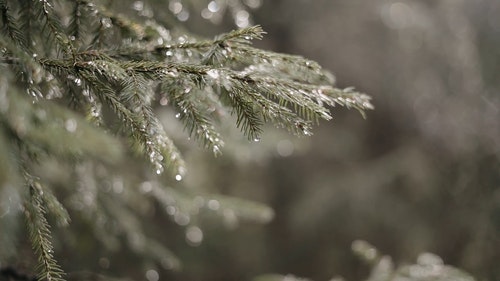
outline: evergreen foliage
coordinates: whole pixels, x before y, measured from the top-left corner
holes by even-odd
[[[331,120],[331,115],[326,106],[340,105],[359,110],[373,109],[368,96],[349,89],[335,89],[333,77],[316,63],[301,57],[265,51],[251,46],[251,41],[261,39],[264,33],[260,26],[241,28],[208,40],[181,31],[165,19],[136,15],[130,12],[126,15],[104,6],[102,1],[78,0],[0,0],[1,19],[0,148],[0,200],[2,260],[16,255],[15,245],[19,229],[14,222],[21,211],[25,214],[31,242],[39,261],[38,276],[39,280],[64,280],[64,273],[54,258],[50,221],[55,220],[59,226],[69,225],[70,215],[77,214],[91,226],[94,236],[108,248],[117,248],[122,242],[116,237],[121,235],[132,251],[175,268],[179,267],[179,261],[172,253],[146,234],[136,214],[135,200],[146,193],[156,200],[178,224],[188,225],[190,216],[207,207],[204,202],[215,200],[221,213],[264,222],[272,219],[272,210],[260,204],[219,195],[203,195],[202,200],[196,200],[199,195],[166,186],[170,179],[160,175],[166,170],[179,181],[187,171],[179,149],[164,129],[155,109],[160,106],[174,108],[187,133],[216,155],[221,153],[224,142],[217,125],[234,114],[237,126],[249,140],[259,140],[264,124],[269,122],[298,135],[311,135],[312,126],[320,119]],[[150,161],[152,173],[143,171],[114,171],[117,164],[139,160]],[[122,182],[119,173],[135,173],[135,178]],[[49,176],[46,172],[51,169],[58,176]],[[196,234],[196,226],[190,226],[191,233]],[[194,236],[193,243],[201,242]],[[127,151],[135,151],[134,157]],[[115,221],[112,227],[107,221]]]
[[[474,281],[475,279],[467,273],[452,266],[446,265],[440,257],[431,253],[423,253],[418,256],[416,263],[400,265],[396,267],[391,257],[385,255],[381,255],[377,249],[365,241],[358,240],[353,242],[352,247],[353,252],[361,259],[371,266],[371,270],[370,275],[366,281],[408,281],[412,280],[417,281],[443,281],[447,280],[464,281]],[[311,280],[290,275],[265,274],[254,278],[253,281],[309,281]],[[334,277],[329,281],[344,281],[343,277]]]

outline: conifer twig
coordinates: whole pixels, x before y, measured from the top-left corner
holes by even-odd
[[[39,265],[38,263],[38,279],[45,279],[48,281],[63,281],[64,273],[54,258],[53,254],[54,252],[51,240],[50,226],[45,217],[46,212],[41,195],[42,196],[43,192],[40,184],[28,178],[29,190],[29,201],[25,203],[25,212],[29,231],[33,249],[38,256]]]

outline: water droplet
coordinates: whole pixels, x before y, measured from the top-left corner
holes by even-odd
[[[104,17],[106,18],[102,18],[101,20],[101,24],[105,29],[113,27],[112,26],[112,22],[110,18]]]
[[[144,8],[144,3],[141,1],[135,1],[132,6],[134,10],[138,11],[142,11]]]
[[[175,206],[167,206],[166,209],[167,214],[172,215],[174,215],[176,212],[177,211]]]
[[[77,123],[75,119],[67,119],[65,123],[65,127],[67,131],[72,133],[76,131],[77,127]]]
[[[181,181],[182,180],[182,176],[180,174],[176,174],[178,175],[175,175],[175,180],[177,181]]]
[[[248,27],[249,23],[249,13],[245,10],[239,10],[235,15],[235,22],[237,26],[241,28]]]
[[[194,207],[195,205],[198,209],[199,208],[203,207],[205,203],[205,199],[201,196],[197,196],[193,199]]]
[[[175,116],[175,118],[179,119],[181,117],[181,113],[176,113]]]
[[[158,281],[159,279],[159,273],[155,270],[151,269],[146,271],[145,276],[148,281]]]
[[[207,20],[212,18],[214,14],[207,9],[203,9],[201,12],[201,14],[202,18],[207,19]]]
[[[260,137],[257,137],[252,140],[255,142],[260,142],[261,138],[260,140]]]
[[[51,81],[55,78],[52,74],[48,73],[45,78],[46,81],[49,82]]]
[[[147,181],[145,182],[143,182],[140,186],[140,191],[143,193],[147,193],[151,192],[153,187],[151,182]]]
[[[218,12],[220,8],[216,1],[211,1],[208,5],[207,7],[210,12],[214,13]]]
[[[425,265],[429,266],[436,265],[444,265],[444,263],[442,259],[438,256],[434,254],[430,253],[423,253],[419,255],[417,259],[417,264],[426,266]]]
[[[183,168],[182,166],[178,168],[178,173],[179,175],[184,176],[186,174],[186,170],[184,166]]]
[[[162,267],[163,268],[167,270],[171,270],[178,267],[179,266],[177,261],[169,257],[165,257],[161,259],[161,263]]]
[[[159,166],[156,170],[156,174],[159,175],[164,171],[162,170],[164,170],[162,166]]]
[[[177,69],[173,68],[172,68],[168,70],[165,70],[162,72],[169,76],[173,77],[177,77],[178,76],[178,72]]]
[[[357,240],[352,243],[351,247],[353,251],[357,254],[370,261],[372,261],[376,258],[378,257],[378,251],[370,244],[365,241],[361,240]]]
[[[212,70],[207,71],[207,75],[212,78],[214,79],[218,79],[219,77],[219,71],[215,69],[210,69]]]
[[[35,112],[35,116],[41,120],[44,120],[46,118],[47,114],[45,110],[41,109],[37,109]]]
[[[262,4],[262,0],[244,0],[244,3],[249,7],[253,9],[255,9],[259,8]]]
[[[209,209],[214,210],[214,211],[219,209],[220,208],[220,204],[219,201],[215,200],[216,199],[212,199],[208,201],[207,206]]]
[[[167,97],[162,97],[160,100],[160,105],[164,106],[168,105],[169,101]]]
[[[183,10],[177,15],[177,19],[182,22],[186,21],[188,20],[190,15],[188,11],[187,10]]]
[[[203,239],[203,233],[201,229],[199,227],[195,226],[189,226],[186,230],[186,239],[189,244],[193,246],[197,246],[200,245]]]
[[[212,149],[214,154],[217,155],[221,153],[220,147],[217,145],[213,145]]]
[[[170,11],[175,14],[179,14],[183,9],[183,6],[181,2],[179,1],[170,1],[169,6],[168,6]]]
[[[176,212],[174,216],[174,221],[179,225],[183,226],[188,225],[190,221],[190,217],[187,214],[179,212]]]
[[[368,101],[366,101],[362,103],[362,107],[366,109],[374,109],[374,106]]]
[[[150,158],[153,163],[154,161],[154,157],[156,156],[156,152],[154,151],[152,151],[149,155]]]

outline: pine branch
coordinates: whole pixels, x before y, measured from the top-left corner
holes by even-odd
[[[19,48],[17,44],[9,38],[3,35],[0,35],[0,45],[5,51],[6,63],[12,65],[12,68],[16,71],[18,76],[24,77],[26,84],[25,84],[29,93],[34,97],[39,98],[43,97],[42,93],[37,84],[40,83],[45,75],[46,75],[41,65],[30,55],[23,48]]]
[[[147,155],[154,166],[158,174],[162,173],[164,169],[164,165],[177,174],[183,175],[185,171],[184,163],[177,149],[171,140],[168,138],[159,122],[148,107],[140,101],[134,100],[134,94],[130,95],[130,91],[135,89],[128,78],[127,73],[115,65],[93,61],[95,62],[79,65],[89,69],[80,69],[78,72],[85,81],[94,94],[100,98],[102,102],[108,104],[119,118],[123,120],[130,134],[139,148],[144,149]],[[128,84],[129,95],[127,95],[127,88],[125,88],[125,93],[122,97],[117,97],[117,92],[111,88],[107,82],[112,82],[114,83],[122,81],[126,87]],[[103,74],[108,77],[103,81],[95,76],[95,72]],[[111,69],[117,70],[111,74],[107,71]]]
[[[198,88],[190,81],[184,81],[180,80],[175,80],[170,83],[162,83],[161,86],[162,91],[166,93],[166,97],[170,100],[176,108],[178,112],[176,116],[185,124],[185,128],[190,136],[195,138],[202,142],[204,146],[212,150],[215,155],[219,155],[224,144],[219,133],[215,129],[211,121],[209,116],[205,115],[210,111],[201,108],[200,96],[195,93],[202,90]]]
[[[26,44],[26,39],[24,38],[24,34],[19,27],[18,20],[12,16],[12,13],[9,8],[5,0],[0,0],[0,9],[2,24],[2,31],[9,36],[12,41],[18,46],[25,50],[27,49]]]
[[[53,4],[48,0],[41,0],[37,1],[33,1],[33,9],[36,13],[35,15],[38,20],[43,23],[42,33],[46,34],[45,39],[53,45],[58,46],[65,54],[65,55],[73,57],[76,51],[70,40],[66,34],[60,22],[53,9]]]
[[[247,95],[245,90],[238,86],[234,87],[235,83],[225,83],[224,87],[222,92],[221,90],[222,98],[229,102],[233,114],[235,113],[237,117],[236,124],[250,140],[259,140],[262,130],[263,121],[255,103],[252,95]]]
[[[83,11],[83,7],[81,7],[85,4],[80,0],[75,0],[72,7],[71,12],[70,21],[68,27],[68,33],[74,38],[75,42],[84,39],[84,35],[85,29],[82,27],[83,23],[82,15]]]
[[[239,198],[216,194],[207,196],[207,208],[216,212],[223,216],[223,218],[230,224],[234,222],[230,221],[235,218],[237,219],[262,223],[268,223],[274,218],[274,211],[269,207],[260,203]]]
[[[50,189],[44,188],[42,193],[40,195],[44,205],[47,209],[50,214],[55,218],[59,226],[68,226],[71,220],[67,210],[59,201],[55,195],[54,195]]]
[[[239,220],[255,221],[262,223],[268,223],[274,217],[274,213],[272,209],[262,204],[244,199],[215,194],[205,194],[196,201],[195,195],[191,194],[185,190],[180,190],[164,186],[157,182],[148,182],[151,188],[150,195],[164,207],[168,215],[170,215],[175,222],[181,225],[185,225],[189,224],[191,216],[198,213],[202,209],[209,211],[213,211],[224,218],[230,227]]]
[[[87,7],[95,14],[95,17],[98,17],[101,24],[105,25],[105,29],[109,29],[112,25],[116,27],[126,36],[124,37],[130,36],[135,39],[142,39],[146,35],[146,31],[143,24],[135,21],[125,15],[119,14],[109,10],[105,7],[97,4],[93,1],[87,0],[78,0],[78,2]]]
[[[8,100],[6,110],[0,113],[0,120],[3,120],[2,125],[11,132],[12,136],[18,139],[20,145],[29,150],[35,148],[46,154],[58,157],[62,159],[72,159],[76,157],[90,156],[105,162],[110,162],[118,160],[121,156],[121,148],[118,142],[113,138],[103,133],[103,131],[92,126],[75,113],[54,103],[49,102],[44,100],[34,103],[32,99],[27,98],[23,96],[18,88],[11,86],[6,93]]]
[[[46,211],[44,205],[42,197],[43,192],[41,186],[36,182],[30,179],[27,179],[30,191],[29,200],[25,204],[25,213],[32,246],[38,257],[39,262],[37,271],[40,272],[38,277],[40,280],[45,279],[48,281],[64,281],[64,273],[53,256],[54,251],[52,245],[50,227],[45,216]]]
[[[0,131],[0,192],[2,191],[4,187],[13,177],[10,171],[12,165],[11,160],[9,156],[9,152],[11,149],[10,143],[7,140],[2,131]],[[0,120],[0,125],[3,120],[1,118]],[[1,214],[1,210],[0,208],[0,212]]]
[[[15,167],[16,157],[11,153],[14,148],[10,139],[7,131],[3,129],[5,121],[5,115],[8,110],[9,96],[8,97],[9,86],[8,86],[11,81],[9,75],[5,74],[0,76],[0,192],[3,196],[3,191],[7,189],[8,184],[15,186],[19,183],[20,177],[13,167]],[[0,212],[2,212],[1,207]]]
[[[217,154],[223,144],[215,125],[219,118],[217,112],[228,110],[236,117],[236,124],[250,140],[259,140],[264,123],[269,122],[299,135],[310,135],[312,124],[320,119],[332,119],[326,106],[342,105],[363,111],[372,108],[368,95],[334,88],[332,77],[317,64],[301,57],[274,53],[250,47],[251,40],[262,38],[264,31],[258,26],[235,30],[208,40],[200,40],[194,36],[173,34],[154,19],[135,19],[88,0],[62,1],[53,7],[54,0],[23,0],[19,2],[0,0],[1,31],[0,36],[2,78],[0,82],[0,152],[10,149],[13,156],[0,154],[0,184],[11,181],[3,169],[10,171],[13,162],[22,163],[21,171],[53,158],[74,163],[90,157],[100,163],[118,160],[121,154],[121,143],[105,131],[111,127],[125,135],[133,147],[146,156],[159,175],[165,168],[175,173],[178,181],[184,176],[185,168],[179,151],[165,131],[154,109],[156,100],[177,110],[187,133]],[[167,249],[160,248],[155,241],[147,238],[141,222],[134,211],[134,200],[107,193],[109,179],[75,170],[83,188],[77,188],[71,198],[77,201],[90,194],[92,201],[82,213],[92,225],[94,236],[117,249],[121,240],[109,234],[103,224],[96,223],[97,219],[118,221],[116,234],[125,234],[130,249],[157,260],[165,258],[174,263],[179,263]],[[38,256],[40,279],[63,280],[63,272],[54,259],[50,228],[46,216],[49,212],[62,226],[69,223],[69,214],[50,189],[42,187],[34,177],[25,174],[30,193],[24,205],[32,246]],[[229,221],[239,217],[262,222],[270,221],[274,213],[264,206],[223,196],[206,196],[208,202],[201,202],[186,192],[163,187],[156,182],[151,194],[168,212],[178,224],[186,225],[197,211],[203,207],[216,211]],[[109,176],[111,172],[99,166],[100,173]],[[69,101],[74,108],[68,109],[61,105]]]
[[[269,121],[282,128],[284,128],[297,135],[311,135],[312,126],[311,122],[300,117],[284,104],[277,103],[272,100],[263,97],[260,93],[252,91],[248,92],[245,83],[245,81],[235,81],[232,85],[233,92],[240,95],[249,97],[258,107],[262,116],[264,123]],[[257,135],[253,140],[258,140],[259,136]]]
[[[156,170],[157,174],[163,173],[163,161],[165,157],[169,158],[174,154],[178,154],[176,147],[166,145],[172,142],[167,138],[163,128],[159,121],[155,116],[150,106],[152,96],[152,92],[150,88],[148,88],[147,81],[137,73],[133,71],[128,71],[128,79],[122,80],[121,100],[126,102],[132,110],[140,115],[142,120],[140,130],[149,139],[144,143],[145,150]],[[151,93],[147,93],[149,89]],[[163,153],[166,149],[167,153]]]
[[[33,9],[33,1],[31,0],[20,0],[19,19],[21,23],[20,22],[20,27],[23,32],[25,36],[26,41],[26,45],[29,50],[33,49],[34,42],[33,33],[34,32],[33,27],[33,18],[34,14]]]
[[[202,40],[188,41],[184,40],[180,43],[173,43],[171,42],[159,44],[155,41],[124,46],[120,46],[115,50],[105,50],[103,51],[113,57],[144,58],[149,54],[153,54],[173,62],[187,62],[182,59],[175,59],[180,51],[187,52],[188,56],[179,56],[188,60],[189,57],[197,58],[203,61],[202,64],[205,64],[221,66],[218,61],[226,60],[231,49],[229,44],[250,44],[250,40],[257,39],[261,39],[265,33],[259,25],[251,27],[237,30],[218,36],[213,40]],[[196,52],[200,55],[195,56]],[[160,36],[162,32],[158,32]]]

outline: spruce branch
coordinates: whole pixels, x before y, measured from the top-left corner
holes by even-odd
[[[71,220],[67,210],[59,201],[55,195],[53,194],[51,190],[45,187],[41,193],[41,198],[43,201],[43,203],[46,207],[48,212],[54,217],[56,221],[59,226],[68,226]]]
[[[8,35],[8,36],[15,44],[23,49],[27,50],[26,43],[26,38],[24,38],[24,34],[21,30],[18,21],[12,14],[12,12],[8,6],[6,0],[0,0],[0,9],[2,24],[2,32]]]
[[[85,35],[87,35],[85,31],[85,29],[83,25],[84,19],[84,2],[80,0],[76,0],[71,4],[73,5],[71,11],[70,21],[68,27],[68,32],[71,37],[73,37],[69,39],[74,39],[75,43],[76,42],[84,40]]]
[[[83,187],[70,197],[81,204],[84,192],[94,200],[83,213],[96,237],[113,249],[119,248],[120,239],[109,234],[101,221],[118,220],[116,234],[124,234],[129,248],[139,254],[157,260],[167,259],[175,265],[179,262],[167,249],[159,247],[157,241],[147,238],[143,223],[137,219],[133,200],[104,192],[110,172],[103,168],[99,177],[88,171],[78,171],[82,160],[89,158],[89,163],[115,163],[123,153],[119,139],[106,133],[110,129],[125,139],[151,162],[155,172],[161,174],[165,168],[176,174],[176,179],[181,179],[185,171],[185,164],[177,147],[165,131],[155,110],[156,101],[177,111],[188,135],[218,155],[224,142],[216,126],[227,110],[236,117],[236,126],[251,140],[259,140],[265,123],[270,122],[298,135],[310,135],[314,123],[321,119],[332,119],[327,106],[342,105],[364,111],[372,107],[368,96],[346,89],[335,89],[333,78],[316,63],[298,56],[280,54],[251,47],[252,40],[261,39],[265,32],[258,26],[235,30],[206,41],[187,34],[175,34],[154,19],[134,18],[121,14],[89,0],[61,1],[47,0],[0,1],[1,32],[0,37],[2,78],[0,82],[0,152],[13,151],[0,154],[0,191],[5,191],[3,184],[13,180],[4,171],[10,171],[17,161],[30,168],[52,158],[72,163],[70,173],[76,173]],[[49,187],[43,187],[35,177],[25,174],[30,193],[24,205],[31,243],[39,259],[39,279],[63,280],[63,272],[54,259],[50,229],[46,215],[52,215],[60,225],[67,225],[70,219],[67,211]],[[212,204],[201,202],[192,194],[155,183],[150,193],[169,213],[177,223],[184,225],[201,207],[214,210],[228,220],[240,218],[266,222],[273,217],[272,211],[262,205],[223,196],[204,195]],[[69,102],[72,108],[63,106]],[[135,196],[139,193],[127,190]]]
[[[42,98],[43,96],[38,84],[42,81],[46,74],[42,66],[24,49],[18,47],[17,43],[4,35],[0,35],[0,45],[4,50],[3,54],[5,63],[12,66],[17,75],[24,78],[24,81],[28,91],[34,98]]]
[[[151,162],[154,166],[157,174],[163,173],[163,163],[165,158],[169,159],[175,155],[179,155],[176,148],[167,136],[160,122],[154,114],[150,106],[151,100],[153,94],[145,79],[140,75],[142,74],[132,71],[128,71],[129,79],[124,80],[122,81],[121,100],[126,101],[134,112],[138,113],[143,121],[142,122],[140,129],[144,136],[147,136],[147,141],[143,143],[146,153],[149,157]],[[179,167],[176,167],[176,173],[180,174],[183,168]],[[171,161],[166,160],[167,165],[171,163]]]
[[[4,132],[0,131],[0,192],[2,192],[4,187],[11,181],[16,177],[11,172],[12,160],[9,154],[9,152],[12,148],[5,135]],[[0,118],[0,122],[2,121]],[[1,208],[0,211],[1,214]]]
[[[54,258],[53,253],[54,253],[51,238],[50,225],[45,217],[46,211],[42,197],[43,191],[39,183],[29,178],[27,180],[29,188],[29,199],[25,204],[25,213],[32,246],[35,252],[38,256],[39,263],[37,267],[38,275],[39,280],[56,281],[64,281],[64,273]]]
[[[95,17],[99,19],[99,21],[104,28],[105,29],[109,29],[113,26],[117,27],[123,33],[124,37],[131,37],[135,39],[140,40],[146,35],[146,31],[143,24],[136,21],[124,15],[111,11],[102,5],[97,5],[94,1],[88,0],[78,0],[78,3],[85,6],[88,9],[93,12]]]
[[[20,26],[23,33],[25,35],[26,45],[29,50],[33,49],[34,42],[33,33],[35,32],[33,29],[34,26],[33,21],[33,17],[34,13],[33,8],[33,1],[29,0],[21,0],[19,6],[20,4],[19,14]]]
[[[250,140],[259,140],[262,130],[263,121],[255,103],[253,102],[252,95],[246,95],[246,91],[242,90],[242,88],[237,86],[233,87],[236,84],[228,82],[223,84],[223,89],[221,92],[221,98],[228,101],[232,109],[231,113],[235,113],[237,117],[236,124],[245,134]]]
[[[181,40],[183,42],[176,42],[158,43],[158,41],[151,41],[123,46],[116,48],[103,51],[113,57],[142,58],[146,58],[149,54],[154,54],[169,61],[176,62],[185,62],[190,57],[196,58],[203,60],[202,64],[210,64],[215,65],[215,63],[223,58],[218,59],[215,57],[227,57],[228,53],[231,49],[229,44],[249,44],[252,39],[261,39],[265,33],[259,25],[251,27],[235,30],[218,36],[212,40],[197,40],[193,38]],[[180,51],[188,53],[187,59],[185,56],[179,56],[184,59],[178,60],[174,54],[179,54]],[[161,31],[157,33],[161,36]],[[171,39],[167,41],[173,41]]]
[[[165,186],[158,182],[147,182],[150,189],[149,195],[164,207],[167,214],[171,216],[174,221],[182,225],[188,224],[193,214],[197,214],[201,209],[206,209],[214,212],[219,215],[232,227],[239,220],[255,221],[262,223],[268,222],[274,217],[274,213],[272,209],[262,204],[248,200],[221,195],[213,194],[204,194],[202,197],[194,195],[186,190],[180,190]]]
[[[126,93],[121,97],[117,97],[117,92],[106,82],[95,76],[95,72],[100,72],[99,64],[91,64],[91,66],[96,66],[96,68],[82,69],[78,72],[86,83],[93,94],[97,96],[103,103],[108,104],[115,113],[123,122],[138,149],[143,150],[154,166],[157,174],[163,173],[164,165],[170,170],[177,174],[183,175],[185,172],[185,165],[178,150],[165,132],[159,121],[152,113],[150,108],[145,105],[137,104],[132,104],[126,105],[125,102],[130,102],[131,96]],[[118,78],[118,75],[113,77],[107,77],[110,79]],[[135,89],[129,85],[129,90]],[[124,79],[127,77],[120,77]]]
[[[224,144],[220,135],[216,130],[210,119],[212,119],[206,114],[210,111],[201,108],[200,97],[195,92],[200,92],[201,90],[194,85],[191,81],[185,82],[187,86],[177,80],[175,80],[170,83],[162,83],[161,86],[162,91],[166,93],[168,100],[171,100],[178,112],[176,116],[185,124],[185,128],[190,136],[195,138],[202,142],[204,146],[210,149],[217,155],[221,153],[221,149]],[[201,93],[202,96],[205,93]]]
[[[43,22],[42,32],[47,32],[46,39],[52,41],[57,46],[67,55],[73,56],[75,52],[74,48],[68,36],[64,32],[64,30],[60,22],[53,9],[53,4],[48,0],[40,0],[38,1],[33,1],[33,9],[37,12],[36,17],[39,21]]]
[[[33,100],[23,97],[16,88],[10,88],[8,93],[9,101],[9,105],[7,109],[1,116],[10,132],[19,139],[21,144],[28,149],[35,148],[35,147],[48,154],[57,156],[63,159],[70,159],[77,157],[90,156],[105,162],[112,162],[118,160],[121,155],[121,149],[119,143],[113,138],[105,134],[98,129],[92,126],[75,113],[65,108],[53,103],[44,100],[37,103],[33,104]]]

